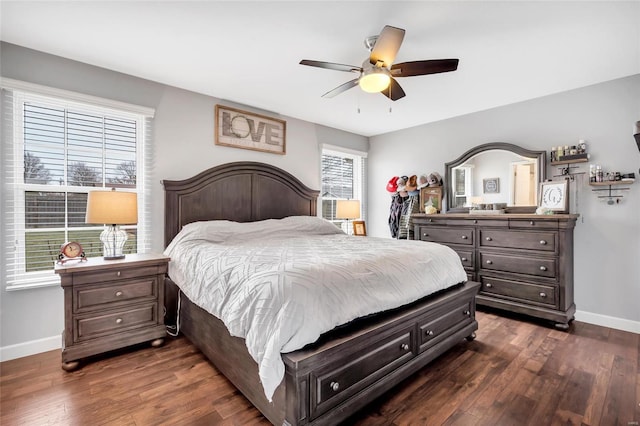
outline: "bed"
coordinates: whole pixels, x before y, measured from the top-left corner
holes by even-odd
[[[181,332],[233,383],[271,423],[278,425],[335,424],[345,419],[464,339],[472,340],[478,327],[475,318],[475,296],[480,284],[473,282],[464,282],[395,308],[357,318],[322,334],[316,341],[296,350],[281,354],[284,371],[283,378],[273,392],[266,393],[260,378],[259,366],[249,352],[249,342],[242,338],[232,336],[224,322],[197,305],[168,277],[166,286],[167,324],[175,323],[177,308]],[[165,222],[165,242],[168,247],[180,231],[200,222],[229,220],[242,223],[287,218],[294,216],[316,216],[318,191],[311,190],[291,174],[271,165],[253,162],[236,162],[218,166],[181,181],[164,180],[166,217]]]

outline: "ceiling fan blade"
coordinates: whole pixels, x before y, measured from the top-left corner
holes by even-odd
[[[299,64],[310,66],[328,69],[340,71],[351,72],[361,72],[362,68],[357,66],[326,62],[322,61],[308,60],[302,60]]]
[[[380,92],[381,93],[393,101],[395,101],[405,97],[405,92],[395,79],[391,78],[390,84],[387,88]]]
[[[330,91],[322,95],[322,97],[331,98],[337,95],[358,85],[358,83],[359,79],[357,78],[341,85]]]
[[[384,27],[376,41],[370,56],[370,63],[374,65],[381,61],[385,67],[389,67],[393,62],[402,43],[406,30],[386,25],[388,26]]]
[[[395,64],[390,69],[391,74],[395,77],[404,77],[424,75],[431,74],[454,71],[457,69],[459,60],[457,59],[442,59],[438,60],[430,60],[414,61]]]

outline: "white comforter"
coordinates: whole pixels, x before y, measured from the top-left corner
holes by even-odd
[[[284,376],[284,365],[280,354],[296,350],[316,340],[323,333],[359,317],[404,305],[424,296],[466,280],[467,276],[456,253],[448,247],[433,243],[380,238],[347,236],[328,221],[315,217],[290,217],[285,219],[246,223],[223,221],[199,222],[186,225],[164,252],[172,258],[169,267],[169,275],[191,301],[223,321],[231,335],[245,338],[248,351],[258,364],[261,382],[269,401]]]

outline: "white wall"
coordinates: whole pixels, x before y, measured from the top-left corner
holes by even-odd
[[[443,175],[445,162],[452,161],[474,146],[490,142],[510,142],[532,150],[550,150],[552,146],[576,144],[579,139],[586,139],[592,162],[602,165],[607,171],[635,172],[638,179],[624,194],[621,204],[610,206],[598,198],[588,185],[588,179],[582,175],[572,185],[572,212],[581,214],[575,232],[575,300],[578,311],[576,319],[640,332],[640,172],[640,154],[633,138],[633,124],[640,119],[640,74],[631,77],[455,118],[370,138],[369,165],[369,214],[368,233],[377,236],[390,236],[387,224],[390,198],[384,188],[390,176],[437,171]],[[547,176],[557,174],[559,170],[548,167]],[[588,164],[583,163],[580,171],[588,171]]]
[[[5,43],[0,43],[0,74],[5,77],[154,108],[156,112],[153,129],[155,166],[153,176],[152,250],[159,252],[164,249],[164,195],[160,180],[165,179],[184,179],[216,165],[233,161],[258,161],[272,164],[289,172],[313,189],[320,189],[320,145],[326,143],[368,152],[368,138],[289,117],[281,117],[276,114],[148,81]],[[6,292],[6,268],[2,268],[2,284],[0,292],[0,361],[60,347],[60,336],[63,329],[63,293],[61,287],[52,287]],[[218,103],[278,117],[287,121],[286,156],[214,145],[214,106]]]

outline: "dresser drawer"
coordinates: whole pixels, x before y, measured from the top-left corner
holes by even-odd
[[[120,281],[107,285],[97,285],[99,286],[87,285],[74,287],[74,296],[73,301],[74,313],[101,308],[106,308],[128,303],[135,303],[145,299],[156,300],[158,292],[157,291],[158,285],[156,276],[151,276],[138,279]]]
[[[509,227],[515,229],[559,229],[559,221],[551,219],[552,220],[547,219],[543,220],[535,219],[509,219]]]
[[[533,302],[537,304],[544,305],[551,307],[557,307],[558,304],[557,297],[556,287],[537,284],[519,282],[486,276],[481,277],[482,284],[480,293],[483,294],[522,300],[528,303]]]
[[[393,370],[410,359],[414,357],[413,340],[414,328],[410,327],[396,332],[381,340],[364,348],[352,356],[352,362],[338,366],[334,365],[311,373],[311,419],[315,418],[348,398],[384,375]]]
[[[114,334],[132,329],[154,325],[157,323],[157,303],[149,303],[115,311],[104,312],[99,315],[91,316],[77,316],[75,319],[75,341],[79,342],[107,335]]]
[[[73,285],[86,284],[90,284],[113,281],[114,280],[124,280],[132,278],[138,278],[144,276],[151,276],[166,273],[167,269],[165,264],[162,266],[149,266],[133,268],[129,267],[129,268],[124,267],[122,268],[113,267],[103,271],[96,271],[78,272],[73,275]]]
[[[474,245],[474,232],[473,228],[452,228],[442,227],[420,226],[420,240],[433,242],[466,245]]]
[[[463,267],[468,268],[474,268],[475,264],[475,259],[474,252],[471,250],[461,250],[454,248],[453,248],[456,253],[457,253],[461,260]]]
[[[517,248],[531,250],[538,250],[548,252],[556,252],[556,232],[522,232],[501,230],[485,229],[479,229],[479,243],[480,247],[492,247]]]
[[[556,260],[551,258],[524,257],[511,255],[503,255],[480,251],[479,263],[480,270],[491,270],[508,272],[538,276],[552,278],[556,278]]]
[[[419,352],[422,352],[445,338],[458,328],[455,325],[464,326],[472,321],[472,311],[471,302],[462,304],[457,308],[443,315],[431,315],[419,321],[419,329],[420,333],[419,340]]]

